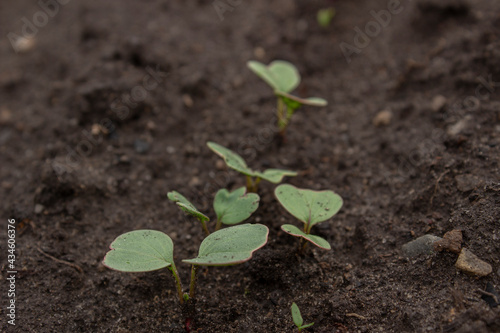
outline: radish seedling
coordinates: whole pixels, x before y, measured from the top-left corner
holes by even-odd
[[[246,193],[245,187],[241,187],[231,192],[225,189],[220,189],[216,194],[213,205],[217,218],[215,229],[216,231],[220,229],[222,224],[233,225],[241,222],[249,218],[252,213],[258,208],[260,197],[254,193]],[[182,195],[175,191],[167,193],[168,198],[176,203],[182,210],[198,219],[201,223],[203,229],[208,236],[210,233],[206,223],[210,220],[207,216],[202,213],[190,202]]]
[[[297,172],[280,169],[268,169],[263,172],[251,170],[241,156],[229,149],[213,142],[208,142],[207,145],[211,150],[221,157],[222,157],[228,167],[237,171],[245,175],[247,180],[247,188],[248,192],[257,192],[259,182],[263,179],[275,184],[280,183],[285,176],[296,176]]]
[[[298,330],[299,333],[304,329],[314,325],[314,321],[313,323],[305,324],[304,326],[303,322],[303,318],[302,317],[299,309],[295,302],[293,302],[291,308],[292,318],[295,325],[297,326]]]
[[[261,63],[257,61],[251,61],[247,62],[247,66],[258,76],[266,82],[273,89],[274,93],[277,97],[277,109],[278,127],[283,140],[285,137],[285,132],[291,118],[296,110],[302,105],[319,106],[327,106],[327,101],[321,98],[315,97],[305,98],[300,98],[290,94],[299,84],[301,80],[300,74],[294,65],[289,62],[281,60],[276,60],[267,65]]]
[[[309,234],[312,227],[316,224],[327,220],[336,214],[342,206],[343,202],[341,197],[332,191],[316,191],[305,189],[300,189],[288,184],[279,185],[275,190],[275,196],[284,208],[291,214],[305,224],[303,230],[293,225],[288,224],[282,225],[281,229],[287,233],[293,236],[299,237],[306,240],[323,249],[329,250],[331,247],[327,241],[319,236]],[[301,252],[305,249],[307,243],[304,243]]]
[[[163,232],[152,230],[140,230],[128,232],[115,239],[110,246],[110,250],[104,258],[103,263],[106,267],[123,272],[145,272],[168,268],[171,272],[175,280],[179,301],[182,305],[186,300],[192,300],[195,296],[198,266],[228,266],[242,263],[250,260],[254,252],[266,244],[269,230],[266,226],[259,224],[244,224],[223,229],[212,233],[203,240],[199,248],[198,257],[181,261],[191,264],[191,280],[188,294],[183,291],[182,283],[173,259],[173,243],[170,237]]]

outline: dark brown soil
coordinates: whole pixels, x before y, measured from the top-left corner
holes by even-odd
[[[0,185],[2,226],[0,248],[2,257],[0,332],[184,332],[184,316],[177,302],[173,280],[167,270],[145,274],[124,274],[107,269],[100,263],[114,237],[133,229],[156,229],[168,233],[174,241],[177,264],[186,285],[190,268],[180,260],[194,256],[203,234],[199,225],[187,218],[165,197],[169,190],[179,190],[213,218],[211,203],[215,191],[222,187],[235,188],[244,184],[242,176],[223,168],[205,144],[209,139],[238,151],[253,168],[278,167],[301,171],[299,176],[285,181],[303,188],[332,189],[345,199],[339,215],[315,228],[334,248],[330,251],[309,248],[305,256],[296,255],[297,241],[279,230],[283,222],[299,224],[279,206],[272,193],[274,185],[262,183],[260,209],[248,220],[269,226],[271,241],[246,264],[201,270],[193,332],[295,332],[289,308],[294,300],[300,307],[306,322],[316,322],[307,332],[500,332],[500,307],[489,307],[480,294],[488,282],[500,290],[500,2],[489,0],[401,0],[400,12],[391,16],[391,21],[347,62],[339,46],[344,42],[354,46],[355,30],[374,20],[370,12],[386,9],[389,1],[334,1],[337,14],[329,28],[321,29],[315,19],[317,10],[333,4],[327,1],[241,1],[220,20],[210,1],[90,1],[70,1],[36,33],[33,48],[16,54],[6,34],[21,34],[24,16],[30,21],[41,10],[36,1],[5,1],[0,4]],[[244,66],[251,58],[267,62],[279,58],[296,63],[303,77],[299,95],[325,97],[329,102],[328,108],[302,108],[294,117],[284,146],[274,137],[274,99],[269,88]],[[480,279],[455,269],[456,254],[444,252],[407,260],[401,254],[401,245],[427,233],[439,236],[455,228],[463,231],[463,245],[494,267],[492,273]],[[16,327],[7,324],[7,219],[16,219]],[[389,124],[374,126],[373,119],[383,109],[393,112]],[[440,94],[446,98],[446,105],[435,112],[431,101]],[[104,135],[97,123],[108,128]]]

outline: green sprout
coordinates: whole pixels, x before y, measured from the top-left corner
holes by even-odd
[[[246,193],[245,187],[241,187],[231,192],[225,189],[220,189],[215,196],[213,205],[217,218],[215,229],[216,232],[221,228],[222,224],[229,225],[237,224],[249,218],[252,213],[258,208],[260,199],[259,195],[254,193]],[[206,223],[211,219],[202,213],[190,202],[182,195],[175,191],[167,193],[168,198],[176,203],[183,211],[199,220],[207,236],[211,234]]]
[[[312,227],[316,224],[328,220],[338,212],[342,206],[343,202],[341,197],[332,191],[316,191],[305,189],[300,189],[288,184],[279,185],[275,190],[275,196],[283,207],[292,215],[301,221],[305,224],[303,230],[293,225],[287,224],[281,226],[282,230],[291,235],[312,243],[317,246],[323,249],[330,250],[331,248],[330,244],[322,237],[310,234]],[[302,253],[305,249],[308,242],[304,242],[300,250]]]
[[[327,28],[330,24],[332,20],[336,13],[335,9],[332,7],[329,8],[321,9],[317,12],[317,21],[320,26],[324,28]]]
[[[319,106],[327,106],[327,101],[321,98],[316,97],[304,98],[300,98],[290,94],[300,84],[301,78],[297,68],[289,62],[281,60],[276,60],[267,65],[261,63],[257,61],[251,61],[247,62],[248,68],[253,71],[256,75],[262,79],[273,89],[274,93],[277,97],[277,110],[278,126],[281,137],[285,140],[285,135],[286,129],[295,111],[302,105]]]
[[[268,169],[263,172],[253,170],[249,168],[244,160],[240,155],[225,147],[213,142],[207,142],[207,145],[213,152],[222,157],[228,167],[241,173],[246,176],[247,181],[246,186],[248,192],[257,192],[259,183],[263,179],[272,183],[276,184],[281,182],[285,176],[296,176],[298,172],[280,169]]]
[[[128,232],[118,237],[111,243],[109,252],[105,255],[103,263],[106,267],[123,272],[148,272],[168,268],[174,277],[180,303],[194,299],[197,281],[197,271],[199,266],[228,266],[242,263],[250,260],[254,252],[264,246],[267,242],[269,230],[266,226],[259,224],[242,224],[217,231],[206,237],[201,243],[197,258],[182,260],[184,263],[191,264],[191,277],[189,293],[185,293],[173,257],[173,243],[170,237],[163,232],[152,230],[140,230]]]
[[[291,311],[294,324],[297,326],[298,330],[299,333],[304,329],[314,325],[314,321],[313,323],[305,324],[304,326],[303,322],[304,322],[302,317],[300,311],[299,307],[297,306],[295,302],[293,302],[291,307]]]

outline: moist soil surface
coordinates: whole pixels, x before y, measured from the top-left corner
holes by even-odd
[[[219,16],[211,1],[68,1],[51,16],[38,14],[43,10],[35,1],[4,2],[0,6],[0,165],[2,230],[1,239],[1,332],[185,332],[185,319],[191,315],[190,332],[295,332],[290,312],[292,301],[299,305],[306,323],[315,322],[306,332],[500,332],[500,307],[481,298],[487,285],[500,289],[500,2],[488,0],[454,1],[450,0],[390,1],[217,1],[231,7]],[[235,189],[245,184],[245,178],[226,167],[206,146],[207,141],[215,141],[239,153],[253,169],[286,168],[300,173],[284,181],[302,188],[335,190],[345,201],[338,215],[312,229],[332,245],[330,252],[310,246],[302,256],[297,253],[298,241],[279,229],[283,223],[302,224],[280,207],[273,194],[275,184],[260,183],[261,205],[248,221],[270,227],[269,242],[247,262],[238,266],[200,269],[194,317],[179,306],[173,279],[168,270],[134,274],[112,271],[101,264],[111,242],[122,233],[138,229],[154,229],[168,233],[175,243],[175,259],[186,289],[191,268],[180,260],[194,257],[204,236],[199,224],[186,216],[167,197],[167,192],[177,189],[213,219],[212,199],[218,188]],[[296,94],[326,98],[330,103],[324,108],[304,107],[294,114],[285,143],[276,136],[275,99],[269,87],[245,67],[248,59],[268,63],[279,58],[296,64],[303,78]],[[456,269],[457,253],[442,251],[406,258],[401,246],[427,233],[440,237],[452,230],[462,231],[462,245],[494,268],[484,278]],[[16,219],[15,284],[16,326],[8,323],[7,221]],[[334,5],[337,13],[328,29],[317,26],[316,11]],[[22,35],[23,31],[35,39],[16,42],[16,53],[7,34]]]

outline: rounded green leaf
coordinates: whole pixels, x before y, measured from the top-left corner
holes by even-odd
[[[253,177],[254,175],[253,171],[249,168],[246,163],[241,156],[229,149],[223,146],[213,142],[207,142],[207,146],[214,152],[218,155],[223,158],[227,166],[239,172],[249,176]]]
[[[242,263],[249,260],[252,256],[253,252],[264,246],[267,242],[269,230],[266,226],[259,224],[245,224],[234,226],[217,231],[211,234],[204,239],[200,246],[198,255],[195,259],[183,260],[183,262],[196,265],[207,266],[224,266]]]
[[[255,176],[263,179],[272,183],[276,184],[281,182],[285,176],[297,176],[297,172],[287,170],[279,169],[268,169],[263,172],[255,172]]]
[[[218,219],[223,223],[228,225],[240,223],[250,217],[251,214],[258,208],[260,197],[254,193],[249,193],[245,194],[246,190],[245,186],[230,192],[224,188],[218,191],[214,199],[214,209]]]
[[[188,214],[193,216],[199,220],[202,221],[209,221],[209,218],[198,210],[197,208],[182,195],[178,192],[176,191],[172,191],[167,193],[167,195],[169,199],[177,204],[182,210]]]
[[[257,61],[248,61],[246,66],[273,88],[274,91],[279,91],[287,93],[295,89],[300,84],[300,74],[294,65],[289,62],[281,60],[277,60],[272,62],[267,66]]]
[[[275,190],[275,195],[283,207],[291,214],[303,222],[311,226],[317,223],[327,220],[336,214],[342,206],[343,202],[341,197],[332,191],[316,191],[305,189],[300,189],[288,184],[279,185]]]
[[[115,239],[110,246],[110,250],[106,255],[103,261],[104,265],[112,269],[125,272],[144,272],[158,270],[169,266],[173,264],[173,242],[169,236],[161,232],[153,230],[138,230],[125,233]]]
[[[298,327],[301,327],[303,323],[303,319],[302,317],[299,309],[295,302],[293,302],[291,307],[291,311],[294,324]]]
[[[304,233],[304,232],[297,227],[293,225],[286,224],[281,226],[281,229],[287,233],[293,236],[297,237],[301,237],[310,242],[318,247],[319,247],[326,250],[330,250],[331,249],[331,245],[326,240],[319,236]]]

